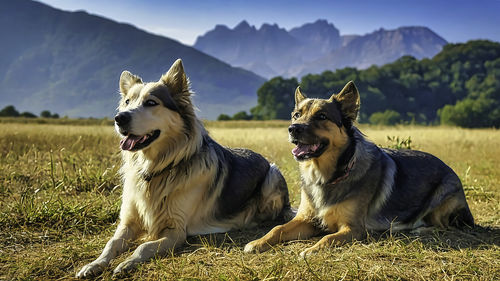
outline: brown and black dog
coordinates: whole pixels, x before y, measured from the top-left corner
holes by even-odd
[[[302,180],[301,202],[296,217],[288,223],[276,227],[260,239],[248,243],[245,247],[245,252],[258,252],[268,250],[272,245],[285,241],[297,239],[306,239],[326,231],[331,234],[326,235],[313,246],[302,252],[302,256],[309,254],[322,248],[340,244],[356,239],[364,239],[368,230],[410,230],[422,227],[474,226],[474,220],[470,212],[460,180],[453,170],[437,158],[427,153],[413,150],[396,150],[380,148],[366,139],[353,124],[357,118],[360,105],[359,92],[351,80],[339,94],[332,95],[330,99],[314,99],[305,97],[298,87],[295,93],[295,108],[292,114],[292,123],[289,129],[289,140],[297,146],[291,152],[299,163]]]

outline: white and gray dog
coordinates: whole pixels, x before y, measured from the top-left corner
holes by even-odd
[[[286,182],[277,167],[258,154],[246,149],[232,149],[221,146],[211,138],[194,112],[189,84],[180,58],[158,82],[143,83],[142,79],[125,70],[120,76],[121,99],[118,113],[115,118],[115,126],[122,139],[120,143],[123,161],[121,172],[123,179],[123,193],[119,224],[114,235],[106,245],[101,255],[94,261],[84,266],[75,276],[80,278],[100,274],[113,258],[128,249],[130,242],[142,238],[146,241],[139,245],[132,255],[114,269],[114,273],[122,273],[157,255],[163,255],[175,248],[183,245],[188,235],[193,235],[224,232],[232,229],[254,227],[259,222],[279,218],[289,219],[294,215],[290,206]]]

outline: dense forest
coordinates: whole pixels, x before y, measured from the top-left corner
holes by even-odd
[[[500,127],[500,43],[482,40],[478,40],[465,43],[445,45],[442,51],[431,59],[418,60],[409,56],[405,56],[394,62],[380,67],[375,66],[362,70],[346,68],[335,71],[326,71],[321,74],[310,74],[302,77],[300,84],[302,92],[311,97],[328,98],[333,93],[339,92],[348,80],[354,81],[360,91],[361,105],[360,122],[379,124],[414,123],[427,124],[447,124],[465,127]],[[232,119],[289,119],[294,105],[293,93],[299,83],[296,78],[287,79],[275,77],[262,85],[258,91],[258,105],[250,110],[251,114],[237,113]],[[221,119],[228,119],[228,115],[223,115]]]

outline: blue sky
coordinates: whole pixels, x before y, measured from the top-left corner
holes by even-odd
[[[325,19],[332,23],[339,29],[341,34],[366,34],[380,28],[393,29],[402,26],[427,26],[449,42],[463,42],[473,39],[488,39],[500,42],[500,0],[377,0],[368,1],[352,0],[348,1],[266,0],[234,0],[230,1],[212,0],[199,1],[189,0],[178,1],[142,0],[40,0],[56,8],[72,11],[82,10],[121,22],[126,22],[153,33],[169,37],[191,46],[198,36],[213,28],[217,24],[223,24],[232,27],[244,19],[259,28],[263,23],[276,23],[280,26],[289,29],[319,19]]]

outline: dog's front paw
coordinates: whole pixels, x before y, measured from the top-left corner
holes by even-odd
[[[90,277],[95,276],[103,272],[104,268],[107,266],[107,262],[103,260],[96,260],[84,266],[75,276],[77,278],[86,278]]]
[[[303,251],[299,254],[302,259],[303,257],[303,259],[311,255],[312,255],[318,251],[320,249],[317,247],[313,247],[315,246],[308,248]]]
[[[256,247],[255,242],[257,241],[253,241],[248,243],[247,243],[244,248],[244,253],[255,253],[256,251]]]
[[[127,259],[116,267],[113,272],[113,275],[125,275],[136,268],[140,262],[137,261],[133,259]]]
[[[256,253],[263,252],[269,249],[270,247],[268,243],[264,242],[263,242],[259,239],[260,240],[255,240],[251,242],[249,242],[246,246],[245,244],[244,251],[246,253]]]

